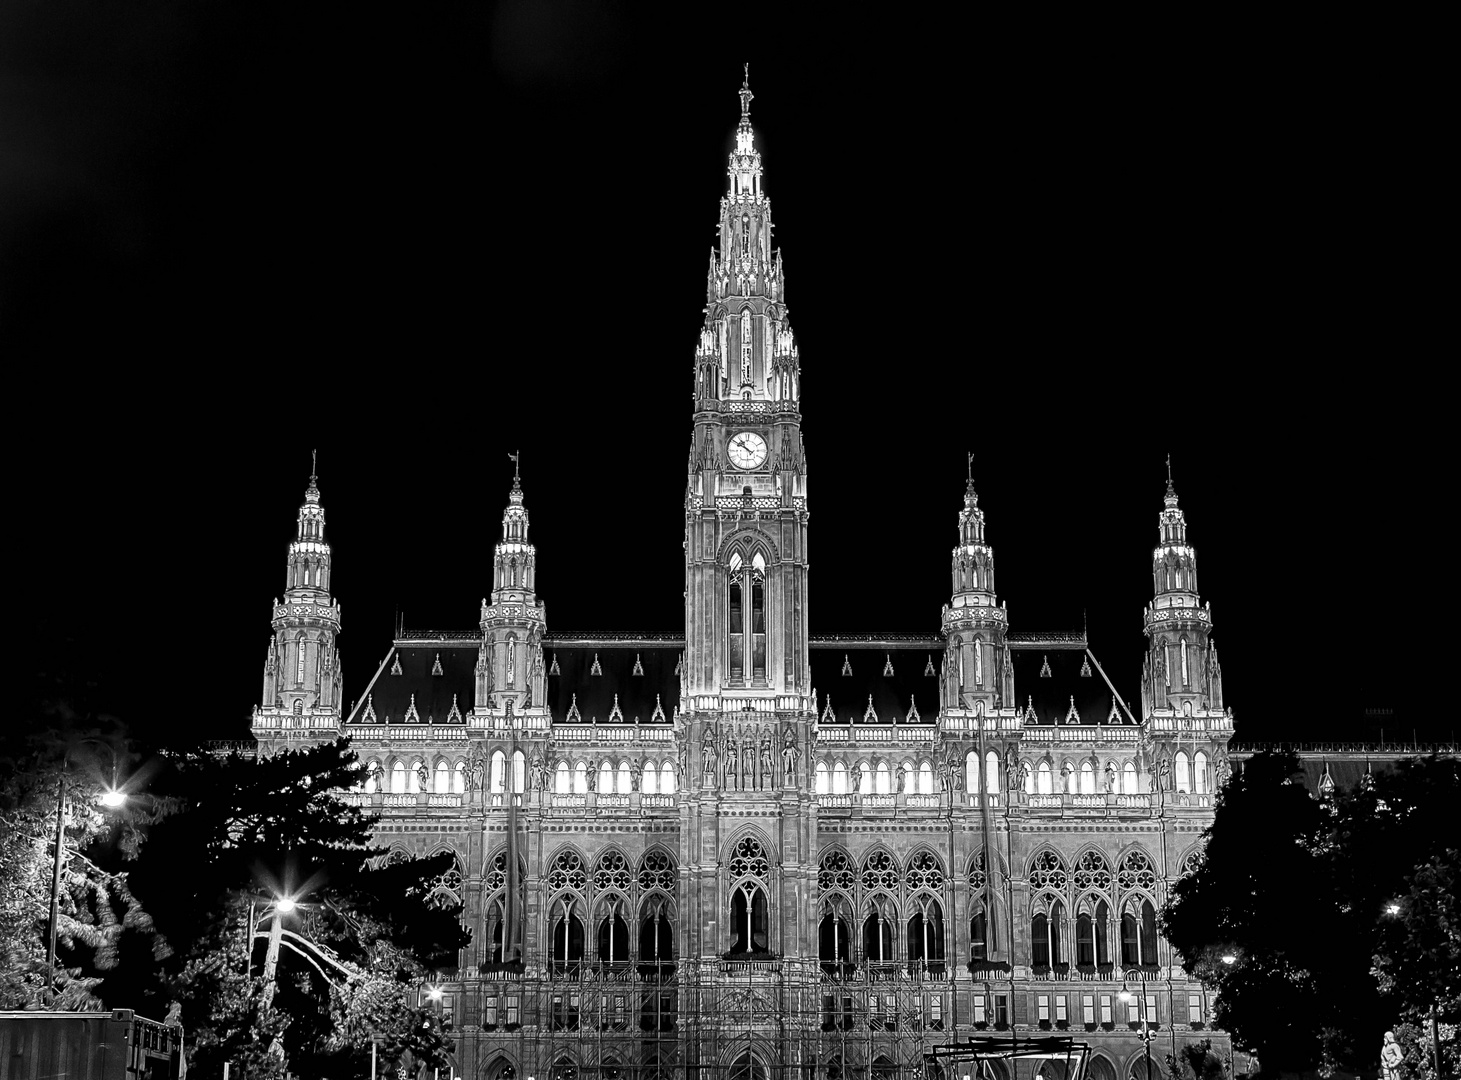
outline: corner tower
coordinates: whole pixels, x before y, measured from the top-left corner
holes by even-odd
[[[266,655],[262,701],[253,716],[254,733],[261,741],[279,737],[281,730],[291,737],[333,737],[340,730],[342,681],[337,639],[341,625],[340,605],[330,596],[331,550],[325,539],[325,517],[313,469],[297,519],[296,536],[288,548],[286,583],[282,602],[276,600],[273,610],[273,635]]]
[[[483,639],[476,668],[473,710],[476,715],[512,712],[520,717],[525,711],[546,709],[545,674],[541,641],[545,625],[545,607],[536,596],[536,549],[529,539],[529,523],[520,476],[520,455],[513,454],[514,476],[502,522],[502,535],[494,550],[492,595],[482,602],[480,624]]]
[[[763,188],[761,162],[749,116],[752,95],[747,81],[740,90],[741,115],[728,165],[728,190],[720,202],[719,248],[711,251],[705,318],[695,356],[693,388],[694,414],[686,499],[686,654],[683,675],[685,707],[718,708],[726,698],[769,698],[810,694],[806,610],[806,462],[800,427],[800,361],[785,307],[781,256],[772,246],[771,206]]]
[[[959,515],[959,544],[952,550],[952,602],[943,608],[941,623],[946,642],[942,704],[945,709],[966,709],[988,715],[1013,701],[1013,673],[1007,646],[1008,614],[995,595],[993,551],[985,539],[985,522],[972,477],[972,453],[963,507]]]
[[[1144,612],[1143,628],[1148,640],[1148,653],[1143,666],[1142,716],[1221,712],[1223,708],[1221,674],[1211,637],[1212,625],[1210,605],[1203,605],[1198,590],[1195,549],[1187,541],[1185,516],[1179,506],[1171,475],[1171,456],[1167,456],[1168,476],[1163,509],[1159,516],[1159,542],[1153,552],[1154,599]]]

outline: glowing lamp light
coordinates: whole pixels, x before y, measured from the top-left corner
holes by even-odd
[[[428,998],[434,1002],[438,1002],[442,1000],[443,992],[440,988],[433,987],[428,990]]]
[[[1128,1004],[1135,999],[1135,995],[1128,989],[1123,989],[1118,996],[1121,1001]]]
[[[100,802],[104,805],[110,808],[115,808],[123,805],[126,801],[127,797],[125,793],[116,789],[107,789],[100,798]]]
[[[276,910],[283,914],[287,914],[293,911],[297,907],[296,903],[292,898],[286,897],[282,897],[277,900],[276,905]]]
[[[1393,916],[1400,914],[1400,904],[1392,902],[1386,906],[1385,910],[1388,915]]]
[[[1229,953],[1222,955],[1221,960],[1223,964],[1230,966],[1236,963],[1237,958],[1233,953]]]

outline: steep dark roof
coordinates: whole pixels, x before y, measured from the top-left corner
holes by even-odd
[[[366,707],[374,713],[375,722],[405,723],[413,699],[420,722],[446,723],[454,702],[463,723],[465,714],[473,705],[474,673],[479,649],[474,641],[447,641],[424,645],[399,645],[368,691],[368,702],[361,702],[354,715],[355,722],[371,722]],[[433,674],[439,658],[441,674]]]
[[[1043,724],[1083,723],[1088,725],[1108,722],[1113,702],[1112,693],[1083,648],[1052,641],[1043,641],[1038,643],[1012,642],[1010,651],[1015,681],[1015,704],[1023,710],[1033,702],[1035,722]],[[1068,719],[1073,701],[1079,720]]]
[[[616,697],[624,723],[650,723],[658,702],[667,723],[679,703],[680,681],[676,669],[684,649],[652,642],[629,645],[562,646],[545,641],[545,662],[548,666],[547,689],[548,703],[554,722],[565,722],[575,701],[582,722],[609,723]],[[601,674],[592,674],[596,657]],[[643,673],[633,673],[637,661]]]
[[[812,684],[818,694],[819,719],[825,715],[830,698],[836,723],[863,723],[870,699],[879,723],[907,722],[910,705],[916,706],[919,723],[934,723],[939,708],[939,668],[943,651],[927,639],[912,646],[888,640],[883,647],[813,640],[810,650]],[[891,664],[891,674],[884,673]]]

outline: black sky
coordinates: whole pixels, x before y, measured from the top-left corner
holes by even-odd
[[[541,3],[408,7],[62,3],[7,5],[1,18],[0,315],[11,375],[13,499],[24,669],[98,681],[97,697],[143,730],[241,733],[259,692],[271,599],[282,591],[285,550],[316,446],[343,616],[347,696],[357,697],[387,649],[397,607],[410,625],[473,626],[511,473],[506,451],[520,449],[550,629],[678,630],[691,366],[743,62],[751,62],[752,105],[802,357],[810,482],[813,631],[936,631],[969,449],[1015,629],[1089,629],[1096,654],[1123,692],[1135,692],[1166,453],[1171,453],[1241,735],[1356,733],[1364,706],[1397,708],[1396,726],[1450,734],[1419,698],[1412,654],[1434,590],[1417,584],[1413,523],[1436,497],[1440,281],[1434,272],[1443,174],[1431,68],[1399,27],[1027,27],[853,19],[834,25],[734,15],[680,22],[645,8]]]

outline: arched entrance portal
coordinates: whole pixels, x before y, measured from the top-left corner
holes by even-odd
[[[729,1080],[770,1080],[769,1072],[763,1063],[753,1054],[748,1051],[740,1055],[732,1065],[729,1074]]]

